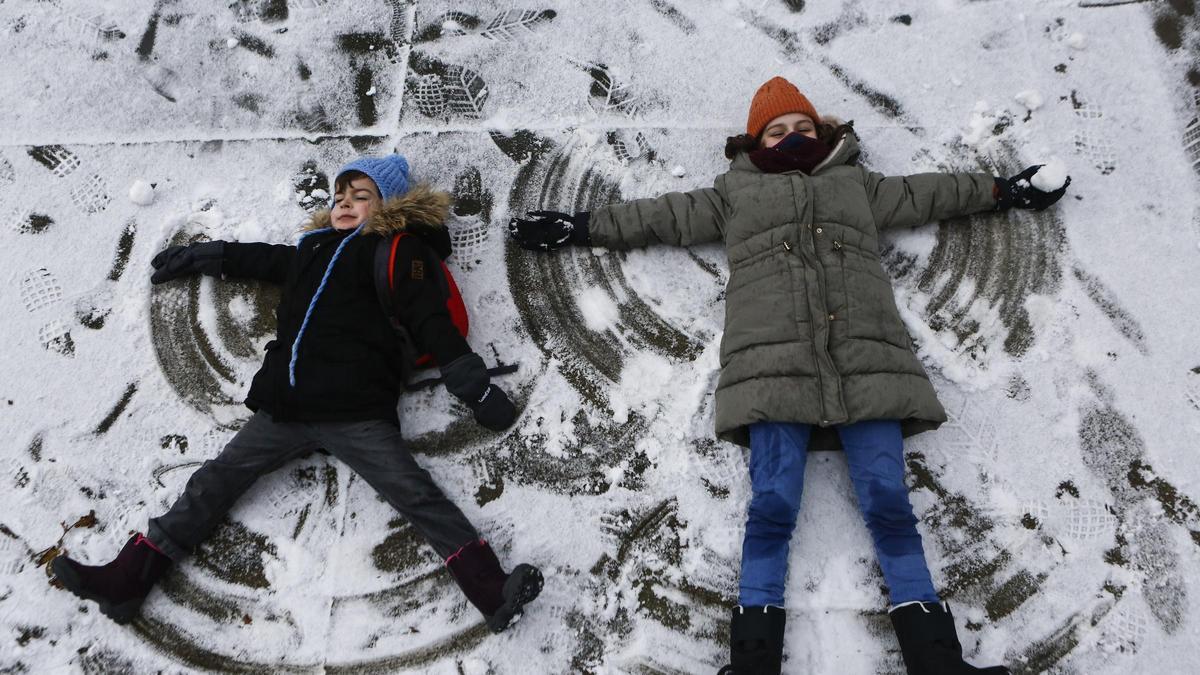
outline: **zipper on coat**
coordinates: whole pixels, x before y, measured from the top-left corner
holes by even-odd
[[[791,252],[792,248],[790,244],[787,240],[784,240],[782,244],[785,250]]]
[[[847,336],[851,334],[851,314],[849,310],[850,304],[850,296],[846,268],[846,254],[842,243],[838,240],[833,240],[833,247],[835,254],[837,254],[841,271],[843,295],[845,303],[842,312],[842,317],[845,323]]]

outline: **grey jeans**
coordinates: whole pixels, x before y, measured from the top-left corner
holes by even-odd
[[[306,453],[323,448],[349,466],[400,512],[444,559],[480,536],[456,505],[447,498],[425,469],[418,465],[401,436],[399,426],[381,420],[344,423],[278,423],[261,410],[255,413],[215,459],[206,461],[190,477],[184,491],[168,512],[149,521],[148,538],[176,562],[193,552],[230,510],[236,500],[261,476]]]

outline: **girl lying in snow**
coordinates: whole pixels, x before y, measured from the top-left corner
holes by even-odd
[[[546,251],[568,244],[620,249],[658,244],[685,246],[723,240],[730,268],[716,402],[716,431],[720,438],[748,447],[752,494],[743,545],[738,606],[733,609],[730,629],[731,663],[721,673],[780,673],[785,617],[783,608],[789,544],[799,510],[807,450],[844,449],[857,499],[890,591],[890,614],[909,674],[980,672],[964,662],[951,613],[934,590],[904,480],[903,437],[936,428],[947,419],[903,326],[879,252],[879,232],[982,211],[1048,207],[1064,194],[1066,185],[1047,194],[1030,185],[1036,166],[1009,180],[971,173],[886,177],[857,166],[859,146],[851,127],[823,119],[797,87],[777,76],[763,85],[752,99],[745,135],[730,138],[725,149],[731,170],[717,177],[714,187],[602,207],[590,213],[533,212],[510,223],[510,232],[523,248]],[[1002,666],[981,672],[1007,673]]]
[[[517,412],[505,393],[491,382],[484,366],[452,321],[437,270],[452,250],[445,224],[450,196],[421,185],[410,188],[409,166],[402,155],[360,159],[343,167],[336,177],[332,210],[317,213],[295,246],[217,241],[170,247],[154,257],[153,284],[198,272],[217,277],[255,278],[282,284],[276,339],[268,343],[264,364],[255,376],[245,403],[256,412],[215,459],[207,461],[190,477],[183,494],[165,515],[150,520],[148,534],[131,537],[112,563],[90,567],[61,555],[52,562],[56,577],[78,597],[96,601],[104,614],[121,624],[133,619],[153,585],[173,563],[183,559],[201,543],[258,477],[305,453],[324,448],[349,466],[410,521],[443,560],[469,600],[481,611],[493,632],[503,630],[542,589],[539,570],[524,563],[506,575],[491,548],[409,452],[401,436],[396,410],[406,364],[401,341],[381,303],[388,300],[419,351],[428,352],[441,367],[446,387],[472,410],[478,423],[497,432],[513,424]],[[377,249],[403,232],[394,245],[391,298],[381,301],[376,280]]]

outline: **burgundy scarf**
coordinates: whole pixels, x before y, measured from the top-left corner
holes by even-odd
[[[821,140],[807,137],[797,132],[791,132],[773,147],[757,149],[748,153],[753,164],[765,173],[779,173],[795,170],[799,170],[807,175],[818,165],[828,157],[833,149]]]

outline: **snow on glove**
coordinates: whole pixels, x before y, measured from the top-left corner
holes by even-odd
[[[527,218],[512,218],[509,224],[509,232],[521,247],[530,250],[550,251],[571,244],[585,246],[590,245],[590,235],[588,229],[590,214],[586,212],[580,212],[573,215],[554,211],[533,211],[526,214]]]
[[[152,284],[159,284],[179,277],[197,273],[201,273],[211,276],[220,277],[222,273],[222,265],[224,254],[224,241],[211,241],[198,243],[187,246],[172,246],[160,252],[152,259],[151,264],[156,269],[151,278]]]
[[[471,408],[476,422],[488,429],[494,431],[503,431],[513,424],[517,416],[516,408],[505,392],[494,384],[489,384],[481,396],[471,401],[466,401],[467,405]]]
[[[1041,211],[1056,203],[1065,193],[1067,187],[1070,183],[1069,175],[1061,187],[1051,192],[1045,192],[1034,187],[1031,182],[1033,177],[1043,165],[1035,165],[1027,168],[1019,174],[1011,178],[995,178],[996,210],[1004,210],[1012,207]]]

